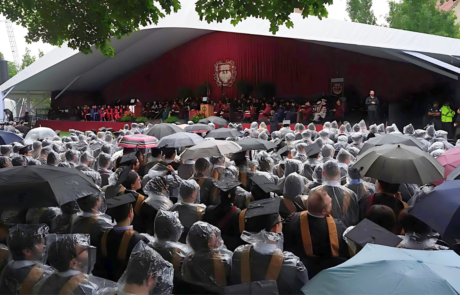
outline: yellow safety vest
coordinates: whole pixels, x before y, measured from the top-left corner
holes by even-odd
[[[451,106],[443,106],[441,109],[441,120],[443,123],[448,122],[452,122],[454,117],[455,113],[450,107]]]

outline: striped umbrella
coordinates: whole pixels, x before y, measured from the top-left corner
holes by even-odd
[[[156,137],[140,134],[136,134],[134,135],[130,135],[124,136],[119,144],[119,146],[127,148],[145,148],[143,149],[157,147],[158,140]]]

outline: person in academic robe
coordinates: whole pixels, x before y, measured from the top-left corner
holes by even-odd
[[[136,244],[141,240],[148,244],[148,239],[135,231],[131,225],[134,218],[134,210],[132,204],[136,199],[130,194],[125,194],[107,200],[108,214],[116,221],[116,225],[111,229],[105,232],[101,238],[99,250],[101,255],[100,258],[105,262],[100,264],[105,266],[106,274],[104,278],[109,279],[114,281],[118,281],[125,270],[128,263],[131,252]]]
[[[45,225],[32,225],[18,224],[9,229],[8,245],[12,260],[3,268],[2,275],[0,279],[0,294],[30,294],[32,289],[37,282],[42,279],[51,275],[53,271],[51,267],[44,265],[46,261],[46,236],[48,233],[48,227]]]
[[[233,253],[227,249],[221,237],[221,232],[217,227],[205,222],[199,221],[192,226],[187,237],[187,245],[193,250],[184,260],[181,270],[184,280],[192,286],[191,289],[197,294],[210,293],[222,293],[222,288],[230,284],[231,262]]]
[[[191,227],[195,222],[203,220],[203,217],[205,213],[206,205],[200,204],[199,195],[199,191],[200,187],[195,180],[185,180],[181,182],[179,192],[179,201],[171,207],[171,211],[179,213],[179,218],[181,222],[184,227],[184,231],[180,239],[180,243],[185,243],[187,235]]]
[[[339,264],[345,261],[349,256],[348,246],[343,239],[343,234],[346,228],[344,224],[339,220],[331,216],[333,203],[326,189],[320,187],[310,193],[307,201],[308,211],[297,212],[290,215],[286,220],[283,228],[285,249],[292,252],[299,257],[308,268],[310,279],[322,270]]]
[[[140,232],[147,233],[153,236],[154,232],[154,223],[156,215],[159,210],[170,210],[173,204],[169,197],[169,185],[165,177],[161,176],[155,176],[149,180],[149,181],[142,190],[149,196],[145,200],[143,205],[140,211]]]
[[[91,168],[92,166],[92,165],[95,160],[95,159],[87,150],[80,155],[80,164],[77,166],[76,167],[77,170],[82,171],[95,171]]]
[[[321,186],[316,187],[313,191],[319,189],[324,189],[332,199],[332,216],[342,221],[347,227],[350,226],[355,225],[360,221],[359,203],[356,194],[352,191],[341,185],[340,180],[340,169],[336,160],[330,160],[323,164],[322,171],[325,180]]]
[[[114,287],[115,283],[99,278],[90,275],[92,266],[89,261],[94,261],[96,252],[96,248],[89,245],[89,235],[77,234],[73,235],[53,235],[48,238],[48,259],[51,266],[56,269],[55,273],[37,283],[34,288],[32,293],[40,295],[57,294],[67,294],[80,295],[95,294],[101,288],[108,284]]]
[[[237,187],[242,183],[237,180],[229,177],[227,177],[216,183],[220,191],[220,204],[216,206],[216,205],[209,206],[207,209],[203,220],[217,227],[221,230],[222,237],[228,249],[232,251],[244,242],[240,238],[239,221],[241,210],[233,204],[235,200]]]
[[[109,185],[108,181],[109,177],[114,173],[109,169],[112,163],[111,160],[111,156],[108,154],[101,152],[98,157],[98,164],[99,168],[98,173],[100,174],[101,178],[101,186],[103,187]]]
[[[79,199],[77,201],[79,207],[83,214],[74,216],[71,223],[70,233],[90,234],[91,245],[97,247],[104,232],[113,227],[107,215],[104,214],[105,210],[105,200],[102,194],[98,193],[95,193]]]
[[[180,177],[185,180],[187,180],[189,179],[196,173],[195,168],[195,160],[185,160],[185,162],[179,166],[177,170],[179,177]]]
[[[80,210],[76,201],[71,201],[60,206],[61,211],[60,215],[59,213],[54,220],[54,231],[50,231],[53,233],[60,234],[69,234],[70,232],[71,226],[71,222],[73,215],[78,213]]]
[[[282,218],[287,218],[291,213],[304,211],[306,208],[306,202],[307,196],[304,196],[307,179],[296,173],[290,173],[286,178],[284,185],[284,189],[283,198],[280,205],[280,214]]]
[[[207,206],[212,205],[217,205],[220,199],[219,196],[219,190],[216,185],[216,180],[210,177],[210,173],[212,169],[212,167],[209,161],[203,158],[199,158],[195,163],[195,167],[196,173],[192,178],[197,182],[200,187],[200,201]]]
[[[174,270],[171,264],[167,262],[154,250],[141,240],[133,249],[127,265],[126,270],[118,282],[116,288],[105,288],[99,291],[97,295],[112,295],[116,294],[121,295],[135,295],[158,294],[172,294],[173,288],[173,284]]]
[[[244,221],[252,231],[244,231],[241,238],[249,244],[238,247],[233,254],[232,262],[231,283],[236,284],[249,283],[254,281],[273,280],[277,282],[278,290],[279,294],[302,294],[301,289],[308,281],[308,272],[304,265],[299,258],[292,253],[287,251],[283,251],[283,228],[281,216],[279,214],[280,198],[255,201],[249,204]]]

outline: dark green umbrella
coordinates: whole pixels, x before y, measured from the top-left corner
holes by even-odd
[[[402,145],[418,147],[419,149],[423,150],[424,144],[420,141],[414,137],[400,134],[385,134],[387,135],[378,136],[367,140],[360,151],[360,155],[365,153],[365,152],[373,147],[377,146],[381,146],[385,144],[402,144]]]
[[[358,157],[358,161],[352,166],[359,169],[363,175],[388,182],[393,183],[412,183],[422,185],[444,178],[444,169],[440,163],[428,154],[424,152],[417,147],[401,145],[383,145],[378,147],[374,147]]]

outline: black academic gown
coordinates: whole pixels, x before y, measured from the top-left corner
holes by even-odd
[[[83,216],[79,216],[72,225],[71,232],[73,234],[75,233],[90,234],[90,242],[92,246],[99,247],[100,240],[104,232],[112,228],[112,225],[106,222],[105,220],[99,219],[97,215],[94,215],[89,217]]]
[[[239,227],[239,218],[241,210],[235,206],[232,206],[228,204],[221,204],[217,206],[210,206],[206,208],[206,212],[204,217],[204,221],[209,223],[217,227],[221,230],[221,235],[224,242],[227,247],[230,251],[234,251],[240,245],[244,244],[240,237],[241,235]]]
[[[212,178],[203,176],[200,177],[196,177],[196,176],[192,178],[197,182],[200,187],[200,199],[201,203],[205,204],[207,206],[220,203],[219,190],[216,185],[216,181]]]
[[[179,216],[179,219],[184,227],[184,230],[179,241],[182,243],[186,243],[186,238],[189,231],[191,227],[195,222],[203,220],[203,217],[205,213],[205,206],[196,206],[192,204],[181,203],[177,203],[169,210],[174,212],[178,212]]]
[[[303,245],[302,232],[300,218],[302,213],[294,213],[287,218],[283,227],[284,241],[284,250],[290,251],[300,258],[307,268],[311,278],[324,269],[335,266],[345,261],[350,257],[349,255],[348,246],[343,239],[343,233],[347,227],[339,220],[334,218],[337,231],[337,235],[339,246],[339,255],[333,258],[329,236],[329,232],[326,218],[318,218],[308,215],[308,220],[311,240],[312,242],[313,256],[307,256],[306,252]]]
[[[70,223],[73,215],[65,214],[59,214],[55,219],[55,227],[53,232],[52,230],[52,233],[61,234],[69,234],[71,226]]]
[[[3,270],[2,276],[0,284],[0,294],[30,294],[33,287],[39,280],[43,279],[50,274],[50,270],[48,266],[41,265],[34,263],[24,262],[28,265],[17,268],[13,268],[9,263]],[[29,283],[24,285],[26,278]]]
[[[284,251],[283,254],[284,258],[278,275],[276,280],[278,288],[279,294],[302,294],[301,289],[308,281],[308,274],[307,270],[301,261],[291,252]],[[251,281],[262,281],[267,279],[267,273],[272,258],[272,254],[261,254],[254,250],[252,246],[249,253],[249,265]],[[232,265],[231,280],[232,284],[241,284],[242,280],[241,273],[242,263],[241,259],[243,250],[247,245],[238,248],[233,254]]]
[[[66,276],[61,276],[55,273],[48,277],[41,287],[36,291],[38,295],[61,294],[60,290],[70,290],[72,295],[86,295],[95,294],[98,288],[93,284],[88,281],[86,276],[80,273],[78,274]]]
[[[191,178],[195,173],[195,171],[194,164],[189,164],[183,163],[185,164],[181,164],[178,169],[178,174],[182,179],[187,180]]]
[[[305,210],[302,198],[299,196],[297,196],[292,199],[284,198],[281,201],[279,211],[282,218],[285,219],[292,213],[299,212]]]
[[[126,269],[131,252],[138,242],[142,240],[147,244],[150,243],[148,239],[130,228],[124,227],[115,227],[106,233],[101,239],[101,245],[98,249],[99,255],[97,256],[105,262],[99,265],[104,265],[106,273],[104,274],[98,272],[98,276],[107,279],[117,282]],[[128,242],[121,241],[125,238]]]

